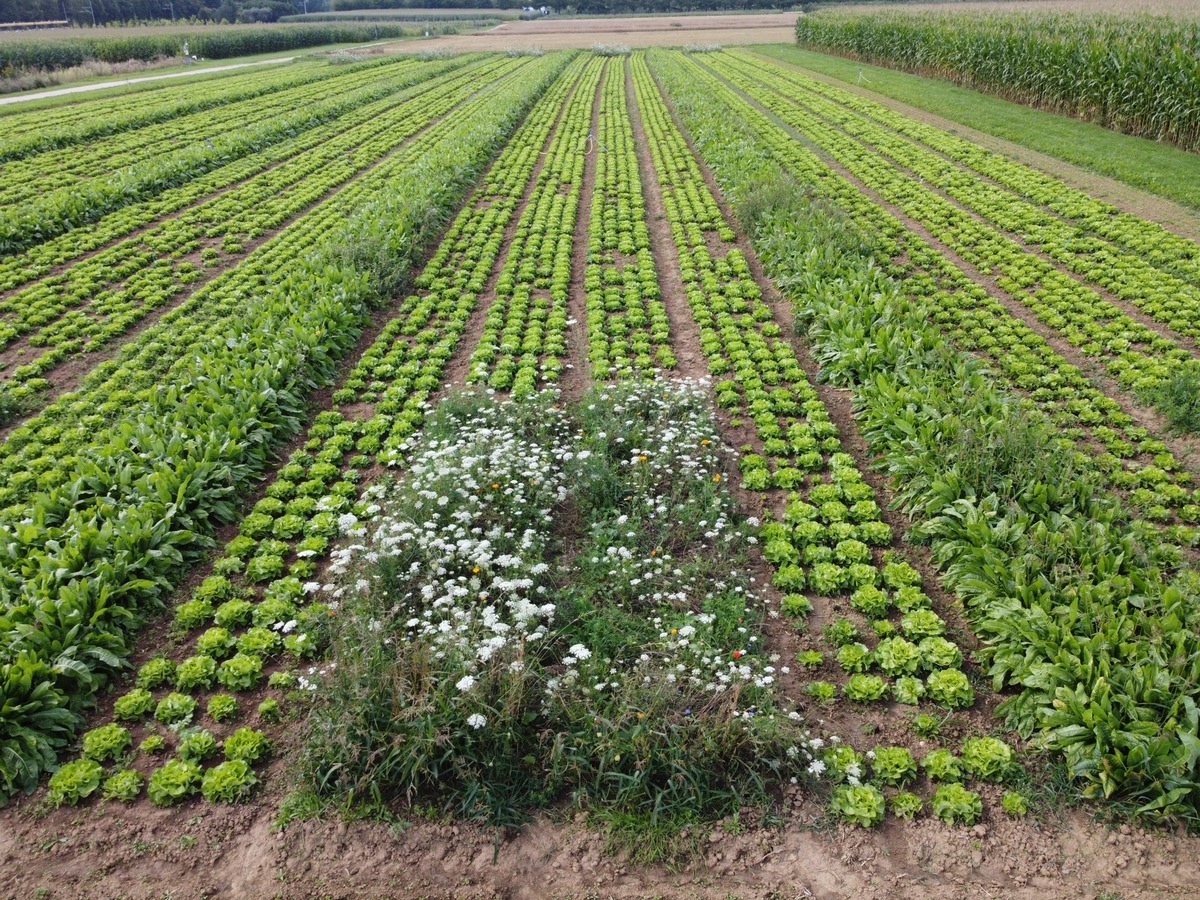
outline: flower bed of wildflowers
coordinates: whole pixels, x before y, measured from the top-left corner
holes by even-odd
[[[814,757],[797,717],[776,709],[774,663],[761,644],[762,601],[747,573],[748,534],[724,482],[724,456],[701,390],[694,385],[638,382],[596,390],[568,411],[548,392],[502,403],[475,394],[449,400],[431,417],[405,477],[380,501],[385,509],[355,542],[336,552],[342,604],[333,644],[336,666],[322,679],[303,766],[310,786],[328,795],[365,801],[401,797],[433,798],[447,811],[503,827],[520,823],[530,810],[567,800],[625,828],[704,822],[768,800],[770,785],[803,776]]]

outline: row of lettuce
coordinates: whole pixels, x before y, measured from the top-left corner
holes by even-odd
[[[506,60],[456,66],[418,66],[384,82],[393,88],[321,126],[219,167],[213,172],[104,216],[93,228],[84,226],[4,260],[0,267],[16,283],[32,279],[0,300],[0,312],[8,314],[0,327],[0,347],[23,341],[42,352],[9,370],[0,386],[0,421],[10,421],[38,405],[52,371],[66,359],[93,354],[166,305],[186,301],[223,269],[238,264],[271,234],[358,176],[398,155],[397,147],[417,136],[476,90],[479,76],[499,76],[513,64]]]
[[[160,604],[187,565],[210,546],[213,529],[237,518],[238,497],[268,468],[272,450],[300,429],[309,393],[332,379],[338,361],[355,344],[371,306],[391,297],[422,248],[491,157],[568,60],[554,55],[521,62],[462,107],[462,115],[435,128],[413,157],[338,227],[308,230],[308,216],[288,232],[308,231],[308,243],[322,235],[317,248],[291,260],[287,274],[270,282],[259,273],[254,294],[235,291],[238,317],[200,323],[183,333],[201,341],[175,357],[165,388],[132,391],[108,413],[108,427],[72,449],[72,467],[58,483],[28,494],[18,512],[9,511],[0,525],[0,655],[0,739],[6,759],[0,793],[31,787],[71,737],[83,709],[129,654],[128,636],[148,611]],[[178,328],[181,316],[160,325]]]
[[[949,711],[973,707],[977,701],[959,646],[948,638],[949,627],[922,588],[922,575],[896,551],[895,536],[822,400],[808,380],[793,347],[761,289],[684,136],[671,115],[643,57],[632,60],[632,82],[666,219],[670,226],[674,257],[710,374],[717,404],[753,437],[737,456],[742,488],[760,497],[766,519],[756,534],[780,599],[770,613],[794,621],[801,649],[779,671],[787,675],[793,662],[805,671],[797,680],[815,706],[809,718],[822,715],[828,703],[870,704],[884,717],[890,734],[935,741],[924,761],[931,782],[946,781],[929,796],[935,814],[949,821],[973,822],[982,812],[981,794],[967,789],[963,781],[980,773],[960,766],[952,751],[942,745],[939,722]],[[840,819],[862,825],[876,825],[889,807],[896,816],[912,818],[926,801],[908,788],[917,775],[917,762],[903,745],[859,749],[831,737],[813,756],[803,774],[833,787],[831,812]],[[1003,781],[1020,772],[1011,748],[996,740],[993,750],[1005,760],[988,776]],[[952,763],[941,772],[939,760]]]
[[[780,127],[758,109],[739,102],[729,86],[715,92],[698,64],[659,54],[654,62],[686,124],[752,232],[768,270],[794,303],[802,326],[822,364],[823,378],[852,389],[862,434],[899,487],[906,512],[918,523],[912,535],[928,543],[947,584],[962,598],[996,687],[1017,690],[999,709],[1006,722],[1044,747],[1061,752],[1085,795],[1132,799],[1144,813],[1192,820],[1200,798],[1195,615],[1195,573],[1156,565],[1125,511],[1063,445],[1051,423],[1004,393],[979,361],[956,350],[938,328],[926,300],[891,277],[894,234],[854,226],[840,206],[836,175],[808,153],[807,165],[826,170],[819,184],[784,155],[775,156],[770,134]]]
[[[939,320],[958,344],[991,357],[1013,382],[1087,454],[1097,443],[1106,451],[1090,461],[1144,522],[1158,525],[1177,549],[1159,548],[1164,557],[1200,540],[1200,510],[1185,459],[1175,457],[1168,444],[1137,423],[1137,402],[1122,396],[1125,390],[1169,410],[1176,393],[1200,381],[1200,363],[1186,347],[1187,339],[1150,329],[1088,286],[1055,269],[1050,263],[938,195],[931,181],[900,166],[835,125],[802,109],[810,80],[754,65],[753,60],[714,58],[711,68],[790,126],[773,132],[773,145],[809,176],[827,181],[862,217],[875,223],[909,255],[905,286],[938,307]],[[1086,372],[1063,357],[1073,349],[1119,382],[1122,391],[1109,398],[1089,382]],[[844,175],[809,152],[796,138],[800,137],[844,167]],[[1163,290],[1187,303],[1186,283]],[[914,217],[929,233],[903,226],[900,216]],[[1153,271],[1159,282],[1173,279],[1167,271]],[[1187,420],[1186,403],[1177,410]],[[999,202],[1001,191],[987,192]],[[1014,198],[1013,206],[1030,206]]]
[[[445,379],[445,369],[501,249],[503,234],[523,196],[540,151],[554,129],[560,108],[583,74],[583,59],[570,63],[534,106],[452,225],[415,282],[418,291],[397,302],[392,318],[333,392],[334,408],[317,414],[298,448],[277,471],[212,565],[212,571],[174,611],[174,631],[192,654],[178,663],[160,654],[140,666],[134,685],[115,701],[112,720],[83,735],[81,757],[69,764],[88,774],[86,785],[110,798],[130,802],[146,790],[152,802],[164,806],[200,792],[211,801],[243,800],[259,783],[252,767],[242,771],[232,796],[207,789],[206,782],[231,759],[205,769],[205,764],[229,738],[257,724],[268,730],[289,707],[289,698],[308,697],[336,667],[324,660],[325,636],[347,617],[341,585],[314,580],[319,565],[336,556],[327,577],[336,580],[342,551],[334,555],[334,540],[343,535],[351,548],[361,547],[365,521],[379,513],[378,490],[362,487],[364,469],[404,463],[430,399]],[[154,784],[165,773],[187,774],[185,788],[164,796]],[[105,754],[89,750],[91,735],[117,734],[120,745]],[[60,782],[72,773],[51,779],[51,800],[71,803],[86,795],[66,792]],[[256,710],[238,699],[265,686],[271,694]],[[233,785],[232,776],[222,775],[221,785]]]

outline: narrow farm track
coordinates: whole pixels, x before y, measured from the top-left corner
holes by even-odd
[[[0,339],[0,596],[0,864],[0,894],[33,895],[50,878],[59,896],[159,896],[163,883],[195,896],[464,896],[524,898],[810,896],[958,900],[963,896],[1189,898],[1200,842],[1182,831],[1098,828],[1072,803],[1110,787],[1123,805],[1096,806],[1124,823],[1135,804],[1167,824],[1186,819],[1200,782],[1188,739],[1200,693],[1196,566],[1200,449],[1145,404],[1147,385],[1186,369],[1197,343],[1049,249],[1064,228],[1095,238],[1074,260],[1099,260],[1153,231],[922,129],[915,129],[744,51],[486,55],[356,68],[362,89],[394,76],[393,88],[321,127],[99,220],[94,246],[74,232],[29,249],[0,300],[0,324],[36,319],[35,300],[76,284],[81,293],[24,330]],[[144,98],[112,133],[134,161],[221,119]],[[1052,485],[1040,459],[1017,459],[1036,484],[980,480],[1012,463],[971,435],[1029,428],[1071,481]],[[1148,261],[1161,287],[1190,279],[1190,248],[1174,242]],[[56,160],[85,122],[67,115],[28,162]],[[365,802],[392,830],[330,818]],[[1047,229],[1036,239],[1008,226],[1019,202]],[[1046,289],[1094,291],[1089,305],[1055,308]],[[135,298],[144,277],[163,261],[162,298]]]

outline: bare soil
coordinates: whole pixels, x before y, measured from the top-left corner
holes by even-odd
[[[216,807],[193,802],[162,811],[141,800],[116,819],[107,805],[58,810],[39,817],[29,802],[0,818],[0,896],[7,898],[279,898],[515,898],[687,898],[860,898],[864,900],[959,900],[981,898],[1179,900],[1200,896],[1200,841],[1193,837],[1095,825],[1078,811],[1040,821],[993,818],[971,828],[946,826],[936,820],[890,821],[875,831],[812,827],[821,807],[795,790],[784,799],[784,823],[775,829],[732,819],[697,839],[696,857],[678,871],[633,865],[623,853],[611,854],[603,837],[587,829],[582,817],[558,822],[543,816],[518,832],[500,838],[474,825],[419,819],[393,824],[309,820],[280,831],[273,826],[274,808],[284,792],[278,788],[254,806]]]
[[[547,18],[528,21],[506,22],[482,33],[445,36],[390,45],[393,52],[411,52],[415,49],[426,50],[487,51],[538,48],[544,49],[589,48],[594,44],[623,44],[631,47],[674,46],[719,43],[725,46],[753,43],[794,42],[796,13],[772,14],[579,18]]]

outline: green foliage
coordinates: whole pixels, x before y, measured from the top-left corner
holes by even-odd
[[[84,758],[100,762],[111,759],[118,759],[128,748],[133,741],[129,730],[116,723],[111,723],[91,730],[84,735],[82,741],[82,754]]]
[[[172,692],[158,702],[154,715],[155,719],[166,725],[181,725],[189,722],[194,714],[196,706],[196,700],[188,695],[176,692]]]
[[[148,796],[155,806],[166,807],[194,793],[199,789],[201,781],[201,770],[195,763],[173,758],[151,774],[147,787]]]
[[[898,746],[887,747],[875,746],[872,767],[873,779],[885,785],[902,786],[917,776],[917,765],[910,751],[906,748]]]
[[[180,691],[190,691],[200,688],[207,688],[212,685],[217,671],[217,663],[212,657],[205,655],[191,656],[176,667],[176,688]]]
[[[248,797],[252,792],[258,781],[248,763],[240,758],[224,761],[205,772],[201,785],[201,793],[209,802],[235,803]]]
[[[159,656],[148,661],[138,670],[137,681],[137,687],[150,690],[163,685],[173,682],[175,678],[175,663],[168,658]]]
[[[855,674],[849,678],[843,689],[845,695],[848,699],[859,702],[868,702],[882,699],[886,691],[886,683],[878,676],[862,674]]]
[[[930,637],[943,635],[946,629],[945,622],[935,613],[929,609],[915,609],[905,614],[902,619],[900,629],[909,639],[918,641]]]
[[[836,696],[836,686],[830,682],[818,680],[808,683],[805,687],[805,692],[816,701],[822,703],[826,703],[832,701]]]
[[[912,727],[915,735],[928,739],[933,739],[940,736],[942,721],[938,717],[925,713],[918,713],[912,717]]]
[[[871,667],[873,660],[873,653],[863,643],[852,643],[840,647],[837,654],[838,662],[845,671],[855,673],[866,672]]]
[[[891,602],[886,593],[873,585],[868,585],[857,589],[851,596],[851,605],[868,617],[874,619],[881,618],[886,616]]]
[[[208,629],[197,638],[195,645],[197,653],[210,657],[215,660],[224,659],[232,649],[235,643],[235,639],[227,628],[215,626]]]
[[[102,767],[93,760],[84,758],[70,762],[62,766],[50,779],[48,787],[48,800],[56,806],[66,804],[73,806],[83,799],[89,796],[100,786],[103,775]]]
[[[934,781],[960,781],[962,777],[962,767],[959,760],[951,751],[939,748],[929,751],[922,760],[921,765],[930,779]]]
[[[212,696],[207,704],[207,714],[214,721],[220,723],[231,721],[237,716],[239,709],[239,703],[231,694],[220,693]]]
[[[260,703],[257,710],[259,716],[264,722],[273,723],[278,723],[281,719],[282,714],[277,700],[273,698],[267,698]]]
[[[842,618],[835,621],[826,626],[824,633],[825,639],[835,646],[840,647],[859,641],[860,636],[858,630],[848,619]]]
[[[819,651],[810,649],[798,652],[796,655],[796,663],[805,668],[817,668],[824,664],[824,655]]]
[[[132,769],[120,769],[108,777],[104,782],[101,795],[106,799],[132,802],[139,796],[145,783],[145,778],[140,771]]]
[[[270,741],[263,732],[245,726],[238,729],[224,740],[224,754],[227,760],[241,760],[252,764],[265,758],[270,751]]]
[[[256,687],[262,679],[263,669],[263,663],[261,657],[240,653],[221,663],[216,672],[217,681],[229,690],[238,691],[250,690]]]
[[[176,606],[175,619],[175,626],[182,631],[189,631],[197,627],[213,615],[213,605],[208,600],[191,600]]]
[[[949,708],[964,708],[974,705],[974,692],[965,674],[956,669],[935,670],[926,679],[927,693],[934,702]]]
[[[156,754],[162,752],[166,746],[165,738],[161,735],[157,734],[151,734],[141,741],[138,748],[140,752],[148,754]]]
[[[925,692],[925,686],[919,679],[912,676],[903,676],[896,679],[892,686],[893,698],[900,703],[913,706],[918,705]]]
[[[919,643],[921,665],[929,670],[946,669],[958,669],[962,662],[962,654],[957,645],[940,636],[923,638]]]
[[[982,814],[982,803],[979,795],[966,789],[961,783],[955,782],[940,785],[931,801],[934,814],[948,824],[974,824]]]
[[[848,55],[857,60],[922,72],[937,71],[941,77],[1041,107],[1098,122],[1111,128],[1161,140],[1173,140],[1190,149],[1200,146],[1200,114],[1180,106],[1174,98],[1200,94],[1200,78],[1177,49],[1195,42],[1195,32],[1186,21],[1165,17],[1132,17],[1058,12],[959,14],[947,8],[921,14],[895,9],[874,13],[802,15],[796,23],[797,39],[802,46]],[[1134,92],[1127,89],[1128,71],[1140,71],[1145,79]]]
[[[1154,399],[1156,409],[1166,417],[1173,427],[1179,431],[1200,434],[1200,372],[1186,371],[1178,373],[1161,384]]]
[[[885,797],[879,789],[870,785],[861,785],[857,786],[843,785],[834,790],[830,805],[830,811],[842,821],[862,827],[872,827],[879,824],[884,818],[886,807]]]
[[[889,806],[893,815],[903,819],[912,820],[920,813],[923,807],[923,802],[919,796],[910,792],[900,792],[891,799]]]
[[[1014,791],[1005,791],[1001,800],[1001,805],[1005,812],[1014,817],[1023,817],[1028,814],[1028,802],[1022,794]]]
[[[1015,765],[1013,749],[1002,741],[991,736],[965,739],[961,751],[962,761],[967,772],[981,779],[991,781],[1002,781]]]
[[[780,605],[780,609],[783,614],[791,618],[802,618],[810,614],[812,610],[812,605],[810,600],[802,594],[787,594],[782,597]]]
[[[114,717],[123,720],[132,720],[140,718],[149,713],[155,706],[152,693],[148,690],[141,688],[135,688],[118,698],[114,704]]]
[[[188,762],[199,763],[215,753],[217,749],[217,742],[212,733],[205,729],[192,729],[182,733],[176,751],[181,759]]]
[[[911,675],[916,673],[920,666],[922,657],[921,652],[916,645],[899,636],[880,641],[875,651],[875,659],[883,673],[890,676]]]

